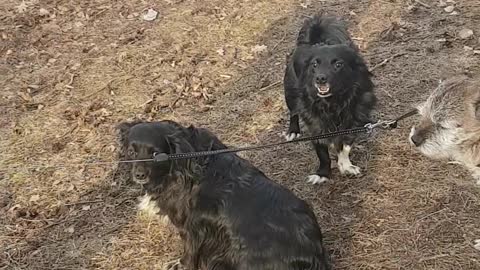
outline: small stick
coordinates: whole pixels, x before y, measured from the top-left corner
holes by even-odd
[[[418,0],[414,0],[414,2],[421,5],[426,8],[431,8],[429,5]]]
[[[370,72],[372,72],[378,68],[385,65],[386,64],[390,61],[397,57],[407,54],[405,53],[398,53],[390,57],[385,59],[381,62],[370,69]]]
[[[275,86],[279,85],[279,83],[280,85],[282,81],[279,81],[275,82],[271,84],[266,86],[259,89],[259,91],[263,91]]]
[[[103,200],[102,200],[98,199],[100,200],[86,201],[82,201],[73,203],[65,204],[65,206],[73,206],[86,204],[90,204],[103,202]]]

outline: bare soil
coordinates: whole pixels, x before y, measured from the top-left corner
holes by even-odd
[[[281,141],[287,117],[283,96],[282,79],[286,55],[293,46],[296,34],[304,18],[321,10],[344,18],[375,75],[376,91],[380,101],[376,113],[378,119],[388,119],[404,113],[424,98],[440,78],[459,73],[478,73],[480,56],[473,51],[480,50],[480,3],[475,0],[457,0],[453,14],[445,11],[436,0],[409,1],[397,0],[324,0],[320,1],[244,0],[83,1],[65,0],[0,0],[0,269],[157,269],[180,254],[179,241],[175,230],[155,218],[136,213],[136,204],[142,190],[130,181],[127,166],[104,165],[88,166],[84,162],[119,160],[116,127],[120,122],[136,118],[152,120],[168,119],[210,128],[229,145],[240,146]],[[308,144],[243,154],[268,175],[312,204],[322,227],[335,269],[480,269],[480,252],[473,248],[473,240],[480,238],[480,192],[467,172],[460,167],[423,158],[408,145],[407,137],[412,120],[406,120],[394,131],[377,133],[363,140],[354,151],[353,160],[362,167],[365,176],[355,179],[342,178],[335,170],[333,181],[321,186],[311,186],[304,181],[317,162]],[[145,21],[142,17],[150,7],[160,12],[154,21]],[[473,37],[461,40],[459,33],[464,27],[473,30]]]

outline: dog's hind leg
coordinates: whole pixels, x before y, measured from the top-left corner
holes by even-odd
[[[342,143],[338,145],[337,144],[338,158],[337,162],[340,173],[344,175],[357,176],[361,174],[360,169],[359,167],[352,164],[349,156],[351,149],[351,145]]]
[[[324,144],[322,144],[318,142],[314,142],[313,144],[318,158],[320,163],[318,168],[315,174],[309,176],[307,182],[310,183],[315,184],[319,184],[328,181],[331,173],[331,160],[329,154],[328,146]]]

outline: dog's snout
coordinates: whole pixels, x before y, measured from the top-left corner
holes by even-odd
[[[413,144],[417,147],[421,145],[422,145],[425,140],[425,137],[420,135],[421,134],[415,133],[410,137],[410,138]]]
[[[324,74],[319,74],[318,76],[317,74],[316,81],[317,83],[321,84],[325,84],[327,81],[327,76]]]
[[[146,172],[138,172],[138,170],[135,174],[135,178],[139,180],[145,180],[147,176]]]

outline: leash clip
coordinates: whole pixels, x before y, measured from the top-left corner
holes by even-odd
[[[390,130],[396,128],[397,126],[397,121],[395,120],[391,120],[389,121],[379,121],[373,124],[371,123],[366,124],[364,127],[367,128],[367,133],[371,133],[374,129],[378,128],[386,130]]]
[[[169,160],[169,158],[168,154],[164,153],[156,153],[156,152],[153,154],[153,158],[154,162],[160,162]]]

